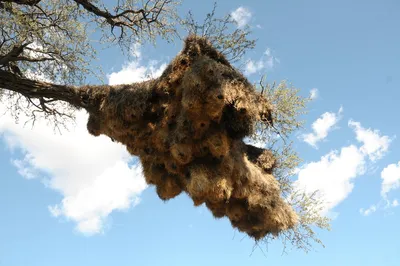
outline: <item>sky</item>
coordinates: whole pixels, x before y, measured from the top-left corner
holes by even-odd
[[[303,160],[294,177],[296,184],[307,191],[320,190],[327,202],[322,212],[332,218],[331,231],[316,231],[326,247],[315,244],[309,253],[289,248],[284,255],[280,241],[255,246],[252,240],[232,229],[227,219],[215,220],[205,206],[195,207],[185,194],[166,202],[160,201],[153,188],[146,185],[136,158],[132,158],[123,146],[104,136],[92,137],[86,130],[86,113],[78,113],[76,124],[59,135],[42,120],[32,128],[17,124],[7,115],[0,117],[0,265],[13,266],[32,265],[98,265],[326,265],[399,265],[400,253],[400,233],[398,227],[400,220],[400,126],[398,122],[400,90],[400,36],[398,32],[400,24],[400,2],[393,0],[374,1],[370,0],[240,1],[219,1],[217,11],[218,15],[231,14],[239,28],[249,25],[258,41],[256,48],[245,56],[246,64],[241,68],[250,81],[256,81],[265,73],[269,82],[286,80],[299,89],[302,96],[311,98],[305,119],[305,127],[293,135],[294,147]],[[157,46],[131,44],[136,56],[128,60],[116,47],[100,51],[99,58],[94,64],[102,66],[108,84],[128,83],[142,80],[149,74],[155,77],[161,74],[166,65],[182,47],[180,40],[169,44],[160,42]],[[199,19],[212,9],[213,1],[186,1],[178,8],[181,15],[191,10]]]

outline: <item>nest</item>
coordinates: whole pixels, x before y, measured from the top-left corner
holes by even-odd
[[[114,86],[105,86],[89,93],[91,100],[99,107],[89,111],[88,131],[94,135],[104,134],[125,145],[130,153],[140,158],[147,183],[156,186],[157,195],[163,200],[168,200],[184,192],[190,196],[196,206],[204,203],[216,218],[228,217],[232,226],[256,239],[262,238],[269,234],[278,235],[281,231],[293,228],[297,222],[297,215],[281,196],[278,182],[272,175],[275,159],[271,152],[244,143],[243,138],[252,134],[256,122],[262,120],[271,120],[271,106],[265,98],[257,92],[245,77],[231,66],[224,56],[211,46],[206,39],[190,35],[185,41],[184,47],[159,78],[140,83]]]

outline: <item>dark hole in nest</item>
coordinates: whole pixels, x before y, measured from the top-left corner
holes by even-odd
[[[250,232],[249,235],[255,239],[259,239],[263,237],[264,235],[269,233],[270,232],[260,231],[252,231],[254,232]]]
[[[153,122],[153,123],[157,121],[158,119],[158,115],[154,112],[145,112],[143,115],[143,121]]]
[[[159,96],[159,95],[156,90],[153,90],[151,93],[150,100],[153,100],[158,98]]]
[[[109,97],[114,97],[116,95],[116,91],[113,89],[112,88],[109,92]]]
[[[169,149],[170,146],[168,141],[166,140],[163,141],[164,148]]]
[[[168,90],[167,93],[169,97],[170,95],[170,98],[173,98],[175,95],[175,91],[171,90],[172,91]]]
[[[205,123],[201,123],[200,126],[203,127],[205,126]]]
[[[192,165],[201,165],[211,170],[215,170],[217,165],[220,163],[220,160],[217,158],[212,157],[208,155],[205,156],[196,158],[192,161]]]
[[[82,101],[84,104],[88,104],[89,100],[89,96],[88,95],[85,95],[81,96]]]
[[[166,181],[168,177],[168,174],[163,174],[161,177],[162,182],[163,181]]]
[[[246,149],[247,147],[246,153],[250,161],[256,161],[259,156],[262,155],[263,151],[264,151],[263,149],[249,144],[246,144]]]
[[[153,153],[153,149],[151,148],[145,148],[144,150],[146,154],[150,154]]]
[[[212,159],[212,163],[215,164],[220,164],[221,163],[223,158],[219,158],[213,157]]]
[[[187,61],[186,59],[182,59],[180,62],[182,66],[183,65],[186,66],[188,62]]]
[[[261,222],[263,221],[255,214],[250,214],[248,217],[248,222],[249,220],[250,224],[255,225],[260,223]]]
[[[235,108],[233,103],[224,107],[222,118],[222,124],[224,128],[225,128],[227,132],[229,137],[236,139],[242,138],[248,135],[250,135],[252,122],[250,119],[245,119],[241,118],[241,114],[235,111]],[[239,125],[238,121],[242,121]]]
[[[221,95],[221,94],[216,97],[219,99],[223,99],[224,98],[223,95]]]
[[[176,122],[173,121],[168,123],[168,127],[171,131],[172,130],[176,128]]]
[[[165,165],[163,164],[157,164],[153,165],[154,169],[159,170],[166,170],[165,167]]]
[[[185,174],[185,178],[189,180],[191,177],[190,171],[187,171]]]
[[[231,220],[230,221],[232,225],[232,226],[237,227],[239,227],[241,223],[240,224],[240,220],[233,219]]]

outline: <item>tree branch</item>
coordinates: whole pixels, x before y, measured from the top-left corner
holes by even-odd
[[[42,0],[0,0],[0,2],[16,3],[17,4],[22,5],[26,5],[33,6],[39,3]]]
[[[145,3],[144,7],[137,10],[129,9],[124,9],[121,13],[112,14],[105,10],[100,9],[95,5],[91,3],[87,0],[74,0],[77,4],[81,5],[84,9],[98,17],[104,18],[107,23],[111,26],[111,31],[113,32],[114,27],[118,27],[121,31],[119,39],[120,40],[124,37],[125,33],[125,29],[129,29],[137,36],[141,30],[143,30],[144,26],[147,26],[148,30],[151,31],[150,24],[157,24],[157,26],[162,28],[166,26],[159,19],[160,14],[165,10],[165,6],[171,2],[171,0],[156,0],[152,6],[149,6],[149,0]],[[118,5],[116,9],[117,11],[121,8]]]
[[[115,17],[108,12],[101,10],[96,6],[90,3],[89,1],[85,0],[74,0],[76,3],[80,5],[89,12],[94,14],[94,15],[102,17],[106,19],[109,24],[114,25],[115,25],[116,22],[112,19]]]
[[[79,87],[63,85],[59,85],[40,81],[37,81],[17,76],[7,71],[0,70],[0,88],[16,92],[21,94],[28,98],[33,98],[42,99],[44,98],[55,99],[66,102],[77,108],[83,108],[87,110],[91,110],[96,107],[94,101],[89,101],[89,97],[88,92],[91,89],[95,89],[101,86],[87,86]]]
[[[15,61],[15,57],[16,58],[22,53],[24,48],[30,44],[30,42],[23,44],[18,46],[16,45],[12,48],[10,52],[5,55],[1,57],[0,58],[0,66],[5,65],[11,61]]]

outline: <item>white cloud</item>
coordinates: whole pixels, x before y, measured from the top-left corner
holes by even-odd
[[[62,194],[63,198],[60,203],[52,204],[48,207],[50,213],[56,217],[63,217],[76,223],[76,230],[89,235],[103,232],[109,215],[114,211],[121,210],[126,210],[139,203],[141,193],[147,186],[143,177],[140,164],[134,162],[131,156],[123,145],[113,142],[106,136],[93,137],[87,131],[86,126],[88,115],[82,111],[77,113],[76,125],[71,127],[61,135],[57,134],[47,124],[45,120],[38,120],[33,129],[15,123],[11,117],[6,115],[0,119],[0,134],[11,150],[18,149],[23,153],[22,158],[15,158],[11,161],[17,167],[19,174],[28,179],[40,178],[49,188],[56,190]],[[156,61],[151,61],[145,66],[141,64],[142,59],[139,45],[133,45],[131,53],[136,56],[136,60],[122,67],[121,71],[109,74],[109,84],[128,83],[142,81],[151,75],[155,77],[161,75],[167,64],[160,64]],[[20,121],[24,121],[25,117],[20,117]]]
[[[310,90],[310,99],[313,100],[317,99],[319,94],[319,92],[317,88],[314,88]]]
[[[30,167],[29,168],[30,163],[33,159],[31,155],[30,154],[26,154],[24,159],[22,160],[16,159],[12,161],[15,167],[17,167],[18,171],[19,174],[27,179],[33,179],[35,178],[40,174],[36,171],[37,170]],[[9,147],[11,147],[16,144],[14,144],[8,143]]]
[[[342,148],[340,152],[336,151],[332,151],[326,155],[322,156],[319,161],[306,164],[298,171],[298,179],[296,182],[296,187],[303,189],[308,193],[312,193],[318,190],[320,195],[325,202],[324,209],[321,211],[325,214],[346,198],[352,190],[354,186],[352,180],[358,176],[363,174],[365,170],[365,161],[363,155],[356,146],[352,145]]]
[[[131,50],[132,55],[136,56],[135,60],[128,63],[124,65],[120,71],[112,73],[108,75],[109,83],[110,85],[123,84],[127,84],[142,81],[146,79],[153,78],[160,76],[165,69],[167,65],[166,63],[159,64],[161,63],[153,59],[145,65],[142,64],[142,54],[140,49],[140,45],[136,43],[133,46]]]
[[[353,128],[356,134],[356,137],[359,142],[363,143],[361,150],[364,154],[368,155],[371,160],[374,161],[381,158],[387,152],[391,139],[387,136],[379,136],[379,130],[366,129],[361,126],[359,122],[357,122],[350,120],[348,123],[349,126]]]
[[[246,75],[250,75],[255,73],[259,71],[264,68],[264,64],[263,61],[254,62],[253,60],[249,60],[246,65],[245,72]]]
[[[307,163],[298,170],[298,180],[294,183],[297,188],[304,189],[308,194],[319,190],[319,194],[325,203],[322,213],[325,214],[329,213],[334,207],[347,198],[353,189],[354,185],[354,179],[362,175],[366,172],[369,155],[368,153],[364,152],[364,145],[359,147],[355,145],[351,145],[341,148],[340,152],[336,150],[332,151],[321,157],[319,161]],[[375,204],[366,210],[362,209],[360,212],[367,215],[375,211],[377,207]],[[370,162],[374,163],[376,161],[372,159]],[[378,135],[379,139],[387,136],[382,137]]]
[[[279,63],[279,59],[278,59],[272,55],[272,52],[270,48],[267,48],[263,55],[258,61],[250,60],[246,63],[245,67],[244,74],[248,76],[261,71],[261,70],[266,69],[268,70],[273,68],[277,62],[278,63]]]
[[[400,188],[400,160],[397,165],[395,164],[391,164],[384,168],[381,173],[382,184],[381,185],[381,196],[382,198],[378,204],[372,205],[371,207],[364,211],[364,209],[360,209],[360,213],[366,216],[370,214],[378,209],[382,208],[386,210],[397,207],[399,203],[397,199],[392,200],[388,198],[388,193],[393,190]],[[368,211],[374,206],[373,211]]]
[[[117,72],[114,72],[108,75],[109,83],[111,85],[124,84],[128,84],[141,81],[147,78],[155,77],[159,76],[163,72],[166,67],[166,63],[162,64],[157,67],[158,61],[149,62],[149,66],[145,66],[141,65],[139,61],[134,61],[127,64],[127,65],[123,66],[121,70]]]
[[[387,197],[385,196],[376,204],[372,204],[369,208],[365,209],[361,208],[360,210],[360,214],[364,216],[368,216],[377,211],[381,209],[382,209],[387,213],[391,213],[390,210],[391,209],[396,207],[399,206],[399,202],[397,199],[391,200],[387,199]]]
[[[236,21],[238,28],[242,28],[249,23],[250,20],[252,16],[252,14],[249,9],[246,8],[241,6],[231,13],[231,16],[234,21]]]
[[[130,50],[130,53],[134,56],[139,59],[142,55],[141,50],[141,44],[137,42],[133,44]]]
[[[362,208],[358,211],[360,211],[360,215],[361,214],[364,216],[368,216],[373,213],[376,212],[377,208],[377,206],[375,205],[371,205],[369,208],[365,209]]]
[[[4,134],[6,143],[12,145],[14,149],[19,148],[23,154],[23,158],[13,160],[20,174],[26,178],[44,178],[47,186],[60,192],[64,197],[61,203],[48,207],[54,216],[63,216],[77,223],[77,229],[83,233],[90,234],[102,232],[103,227],[108,215],[115,210],[124,210],[132,206],[146,186],[140,167],[132,164],[131,157],[124,146],[111,142],[109,138],[104,136],[94,137],[88,134],[86,129],[87,115],[83,111],[77,114],[76,126],[65,132],[61,135],[57,134],[49,127],[45,121],[37,121],[33,129],[17,124],[9,117],[2,117],[0,124],[0,133]]]
[[[340,116],[343,111],[343,109],[341,106],[338,112],[339,113],[325,112],[325,113],[321,115],[322,116],[315,121],[314,121],[312,125],[313,133],[303,134],[301,137],[304,141],[315,148],[317,148],[317,143],[325,139],[328,135],[328,134],[338,122],[340,120],[341,116]]]
[[[349,127],[353,128],[353,129],[356,134],[357,141],[363,144],[359,150],[373,162],[383,157],[387,152],[392,139],[387,136],[380,136],[379,130],[367,129],[363,128],[360,124],[361,123],[350,120],[348,123]],[[382,182],[381,189],[381,195],[383,200],[386,204],[385,208],[396,207],[398,204],[397,200],[395,200],[391,203],[387,196],[389,191],[400,187],[400,161],[397,165],[392,163],[382,170],[381,175]],[[378,207],[381,205],[377,204],[372,206]],[[370,214],[371,212],[367,213]]]
[[[79,221],[77,227],[78,230],[87,234],[100,233],[104,225],[105,218],[114,210],[126,210],[140,202],[138,196],[146,187],[142,174],[141,166],[137,165],[128,167],[125,161],[117,161],[113,166],[104,170],[100,175],[96,177],[90,185],[86,187],[82,187],[79,192],[73,195],[65,197],[60,204],[49,206],[51,213],[56,217],[63,215],[75,221]]]
[[[399,203],[397,199],[393,200],[391,205],[392,207],[396,207],[399,206]]]
[[[381,175],[382,181],[381,194],[383,198],[387,198],[387,193],[392,190],[394,190],[400,188],[400,160],[397,165],[395,164],[391,164],[386,167],[382,170]]]

